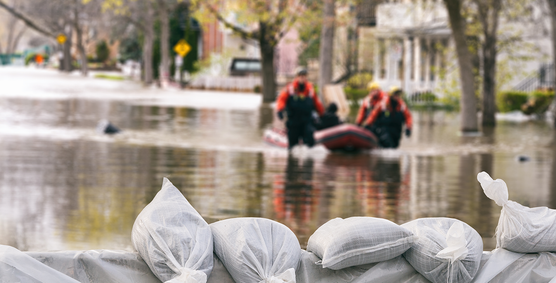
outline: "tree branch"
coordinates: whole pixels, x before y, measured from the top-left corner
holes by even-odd
[[[0,7],[4,8],[7,11],[14,16],[23,21],[26,25],[35,30],[47,36],[52,38],[56,38],[56,35],[50,31],[44,29],[40,27],[25,16],[15,10],[0,0]]]
[[[207,7],[212,14],[222,23],[228,28],[232,29],[235,32],[241,35],[242,37],[252,39],[258,39],[259,36],[258,31],[249,32],[234,24],[228,21],[220,15],[216,9],[209,4],[206,4]]]

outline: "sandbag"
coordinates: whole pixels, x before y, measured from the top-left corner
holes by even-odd
[[[322,267],[337,270],[352,266],[387,261],[400,255],[410,248],[415,239],[413,233],[397,224],[385,219],[370,217],[351,217],[346,219],[338,218],[330,220],[317,229],[309,238],[307,247],[307,251],[311,252],[318,256],[321,260]]]
[[[295,283],[296,279],[295,271],[299,264],[301,249],[296,236],[289,228],[282,224],[272,220],[261,218],[235,218],[220,221],[210,224],[213,233],[214,243],[214,252],[231,275],[235,282],[248,283],[258,283],[262,282],[275,283],[280,283],[284,282]]]
[[[556,210],[543,207],[530,208],[513,201],[508,200],[509,195],[506,183],[500,179],[493,180],[487,172],[481,172],[476,176],[486,196],[495,201],[497,205],[502,206],[501,212],[495,234],[498,248],[503,248],[512,251],[522,253],[549,252],[556,252]]]
[[[80,282],[38,261],[26,254],[13,247],[2,245],[0,245],[0,282],[12,282],[33,283],[48,282],[71,283],[78,283]]]
[[[164,178],[162,188],[151,202],[142,211],[136,219],[132,229],[132,244],[152,271],[162,282],[177,283],[206,283],[213,267],[213,249],[212,234],[209,226],[201,216],[189,203],[182,194],[168,179]]]
[[[460,220],[448,218],[420,218],[401,225],[414,233],[417,238],[412,247],[406,251],[403,255],[412,266],[422,275],[430,281],[434,283],[444,283],[449,282],[456,283],[464,283],[471,282],[480,267],[483,249],[483,244],[482,239],[475,229]]]

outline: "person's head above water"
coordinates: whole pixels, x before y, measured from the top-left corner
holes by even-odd
[[[329,104],[327,108],[326,112],[331,113],[336,113],[338,109],[337,105],[333,102]]]

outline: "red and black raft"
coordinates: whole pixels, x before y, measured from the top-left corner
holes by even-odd
[[[364,150],[373,149],[378,147],[378,140],[374,134],[365,129],[352,124],[343,124],[315,132],[315,142],[323,145],[330,150]]]
[[[328,150],[365,150],[378,148],[378,140],[374,134],[364,129],[352,124],[342,124],[337,126],[314,132],[315,143],[324,145]],[[266,143],[283,148],[287,148],[288,146],[287,134],[285,130],[281,130],[272,128],[265,130],[263,138]]]

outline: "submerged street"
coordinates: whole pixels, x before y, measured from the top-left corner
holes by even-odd
[[[476,178],[478,172],[486,171],[494,178],[503,179],[509,186],[509,199],[530,207],[541,206],[556,208],[556,147],[553,142],[554,130],[548,122],[522,119],[519,115],[500,117],[495,130],[483,129],[481,136],[460,136],[458,112],[414,112],[414,129],[410,139],[403,137],[400,149],[353,153],[328,152],[323,146],[295,149],[289,156],[287,151],[264,144],[262,138],[263,131],[272,124],[272,105],[262,104],[260,95],[249,93],[143,88],[137,82],[96,79],[31,68],[0,68],[0,244],[12,246],[23,251],[83,249],[115,249],[132,250],[130,235],[134,219],[160,189],[163,177],[167,177],[209,223],[233,217],[262,217],[279,221],[293,230],[304,248],[309,236],[322,224],[335,217],[366,216],[385,218],[399,224],[423,217],[452,217],[462,220],[477,230],[483,239],[485,251],[495,248],[494,234],[501,208],[485,196]],[[95,128],[100,119],[107,119],[124,131],[114,136],[101,135]]]

